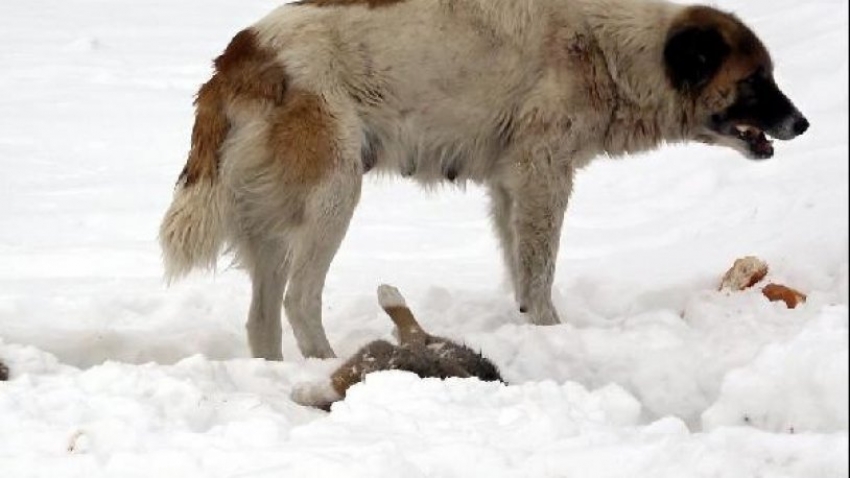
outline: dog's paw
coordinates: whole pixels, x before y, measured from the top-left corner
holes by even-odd
[[[319,408],[327,410],[331,404],[343,398],[333,387],[329,380],[322,382],[309,382],[296,384],[293,389],[290,396],[293,401],[301,405]]]
[[[406,301],[398,289],[389,285],[383,284],[379,286],[377,291],[379,303],[382,307],[407,307]]]

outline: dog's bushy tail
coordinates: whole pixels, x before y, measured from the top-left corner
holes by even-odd
[[[160,227],[159,240],[163,255],[166,277],[169,281],[180,278],[196,267],[214,269],[226,237],[225,219],[229,208],[229,200],[221,185],[211,181],[201,181],[188,186],[177,185],[173,200],[164,217]]]
[[[407,305],[405,300],[397,288],[387,285],[381,285],[378,289],[378,299],[381,306],[394,322],[397,328],[399,337],[399,342],[403,345],[411,343],[423,343],[428,336],[416,320],[413,314]]]
[[[231,196],[222,182],[219,169],[220,152],[230,128],[225,112],[224,103],[226,86],[221,74],[217,73],[199,89],[195,102],[195,120],[192,132],[191,147],[186,165],[179,177],[172,202],[160,226],[159,239],[164,258],[166,276],[169,281],[185,275],[195,267],[214,268],[226,238],[226,221],[230,212]]]

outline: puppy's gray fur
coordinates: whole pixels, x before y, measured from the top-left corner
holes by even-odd
[[[424,331],[414,317],[398,290],[391,286],[383,285],[378,290],[380,304],[395,323],[399,340],[398,346],[382,340],[372,342],[363,347],[333,373],[329,381],[301,384],[295,387],[291,398],[298,403],[328,410],[332,403],[343,398],[350,387],[364,379],[366,375],[377,371],[398,370],[411,372],[420,377],[445,378],[452,377],[477,378],[483,381],[503,381],[498,369],[489,359],[468,347],[442,337],[431,335]]]

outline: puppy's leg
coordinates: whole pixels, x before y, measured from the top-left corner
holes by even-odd
[[[361,381],[368,373],[379,370],[389,370],[395,368],[393,363],[400,348],[382,340],[372,342],[361,349],[334,372],[329,380],[311,383],[297,384],[293,390],[291,397],[296,403],[328,410],[331,404],[344,398],[348,389],[355,384]]]
[[[399,340],[402,345],[409,344],[424,344],[428,337],[428,335],[421,327],[416,320],[403,297],[397,288],[387,285],[381,285],[378,289],[378,297],[380,305],[391,318],[397,328],[399,336]]]
[[[297,233],[297,239],[292,252],[289,283],[284,300],[284,307],[301,351],[305,357],[330,358],[335,356],[327,339],[322,323],[322,293],[326,277],[332,261],[346,233],[355,207],[360,197],[361,177],[358,163],[356,168],[346,168],[335,172],[333,177],[310,192],[303,224]]]
[[[520,309],[528,312],[532,323],[538,325],[553,325],[560,322],[551,300],[551,291],[553,283],[562,224],[572,186],[572,171],[552,171],[556,168],[539,168],[529,164],[514,192],[514,213],[513,222],[516,238],[518,295],[520,302]]]
[[[519,298],[518,293],[519,289],[518,282],[516,240],[513,222],[513,199],[508,191],[502,185],[494,185],[489,188],[491,216],[496,234],[499,240],[504,262],[506,266],[510,283],[516,299],[519,303]]]

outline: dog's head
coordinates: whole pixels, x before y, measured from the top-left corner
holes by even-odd
[[[773,63],[765,47],[752,31],[734,16],[709,7],[687,7],[673,22],[668,34],[664,50],[664,59],[667,76],[673,88],[693,102],[696,126],[695,139],[706,143],[730,146],[752,159],[765,159],[773,156],[774,150],[770,137],[782,140],[790,140],[804,133],[809,127],[808,121],[778,87],[773,77]]]

